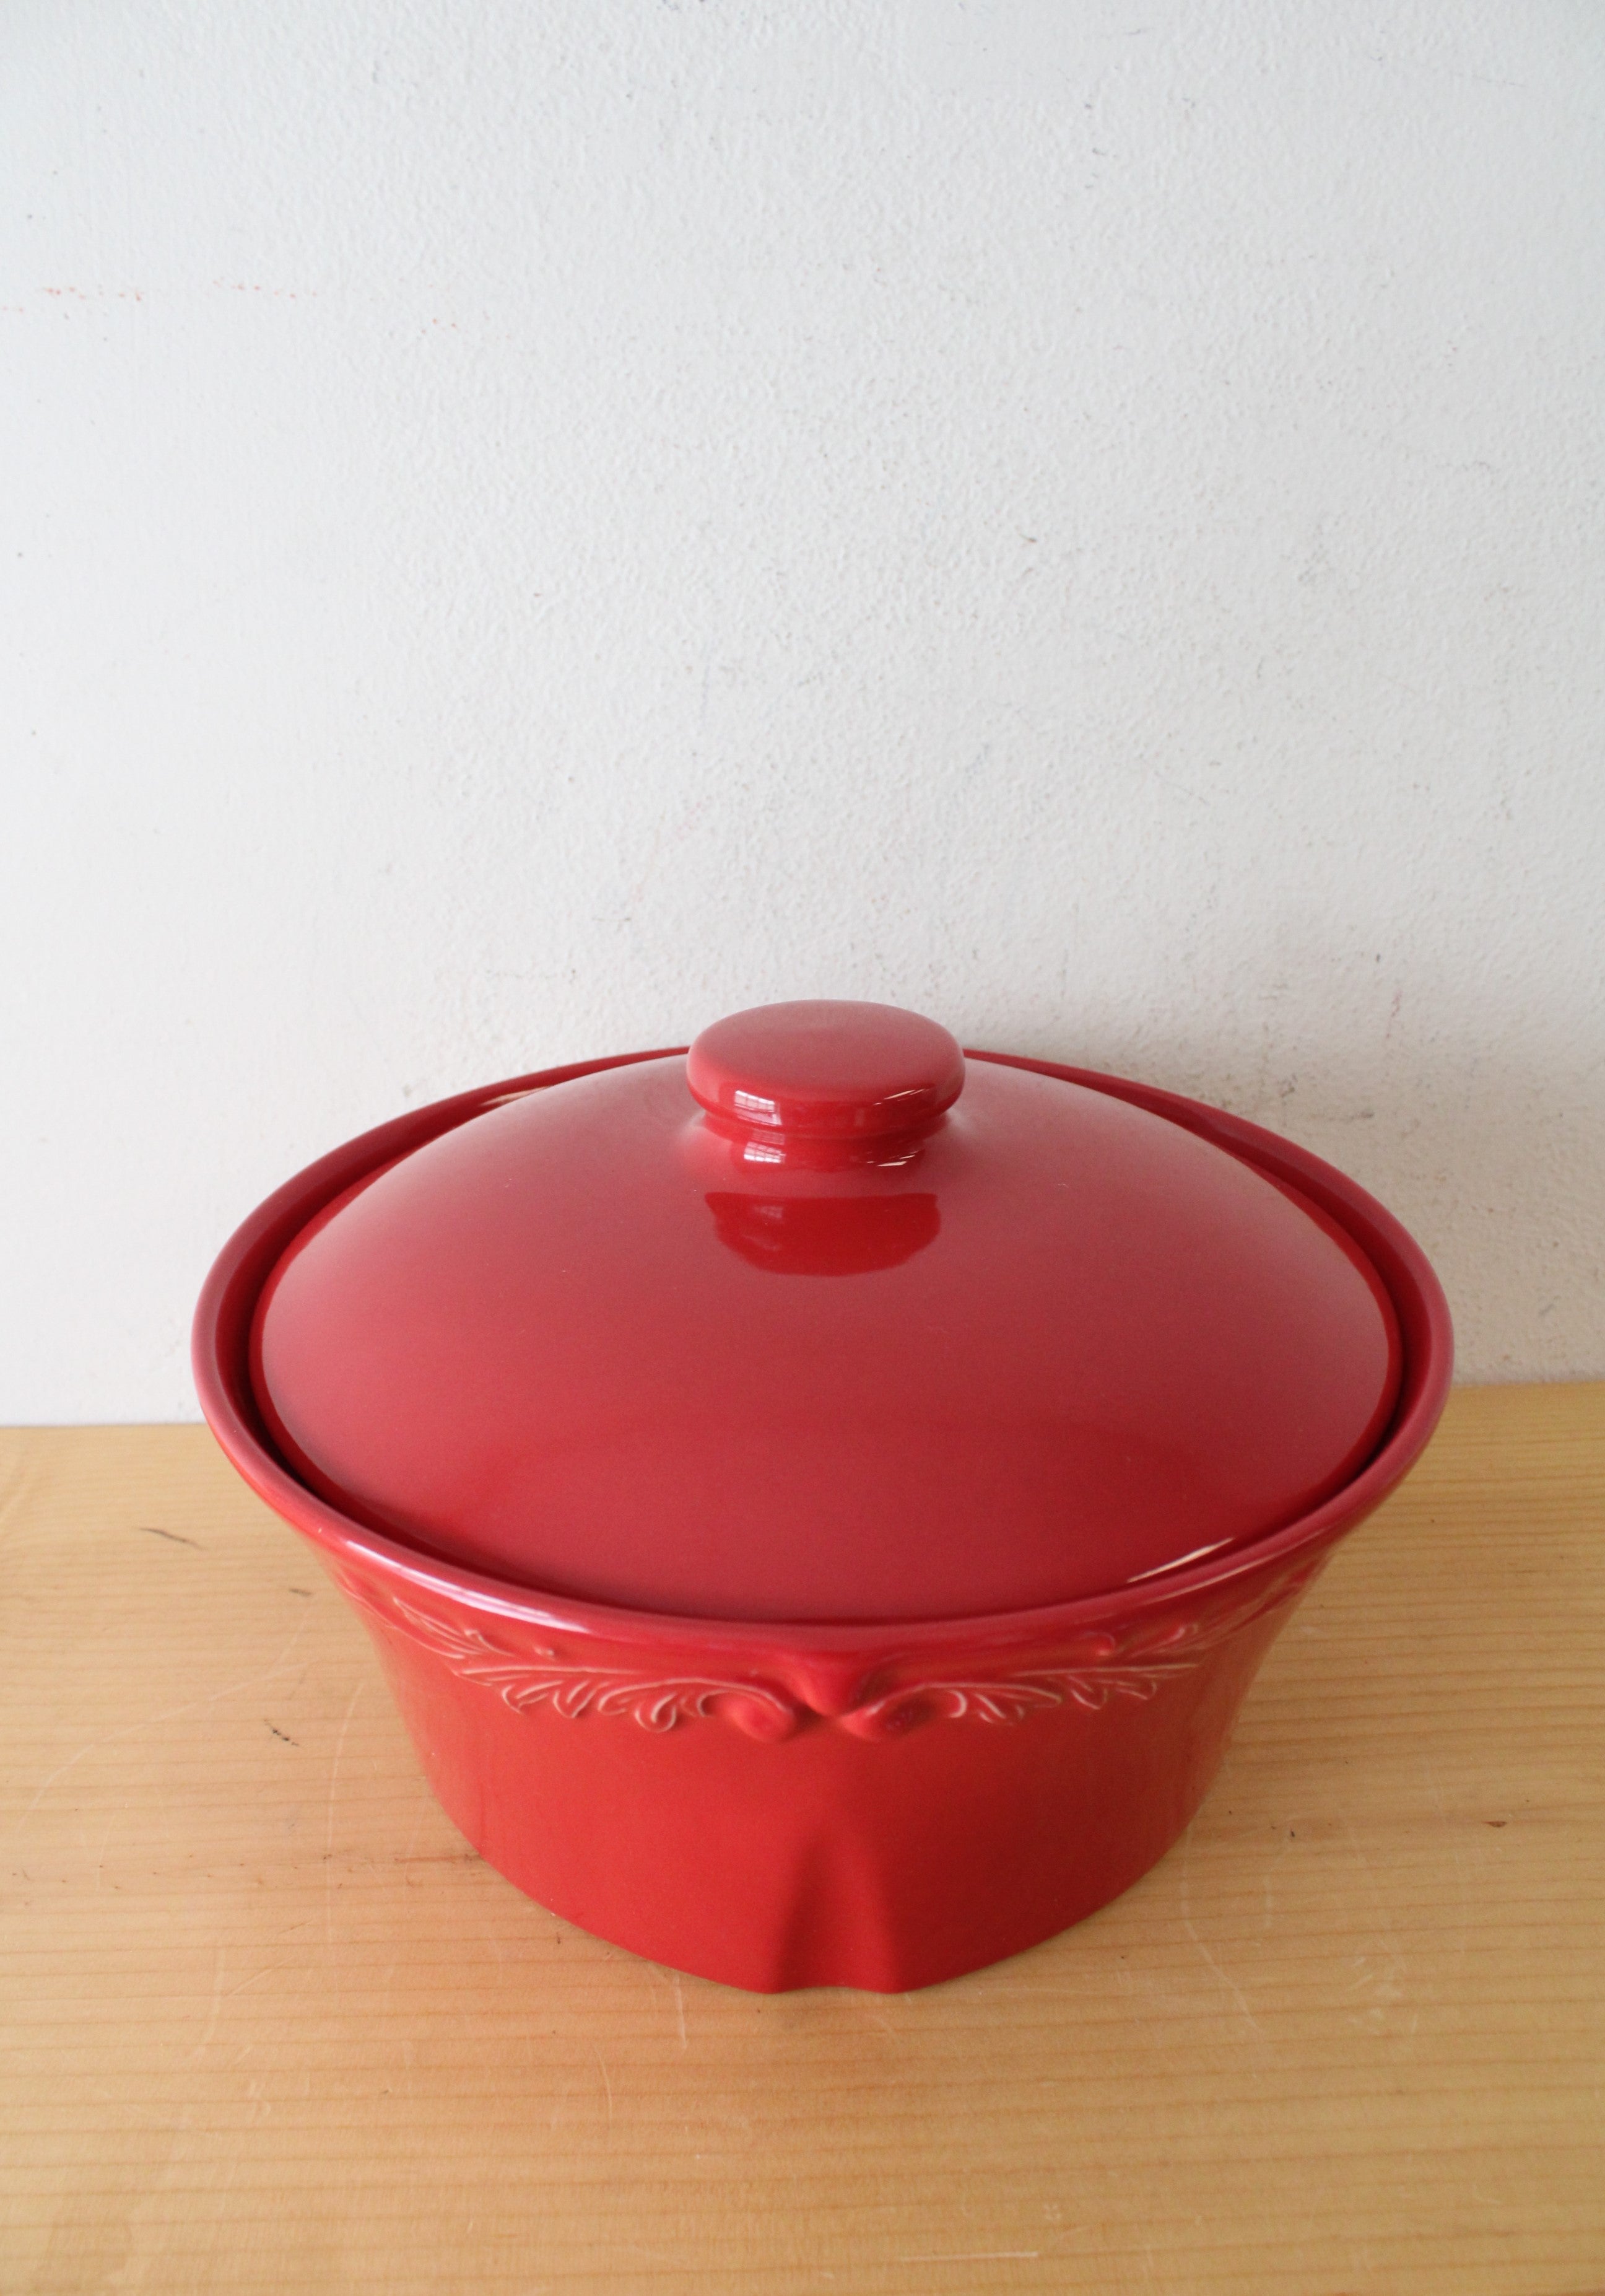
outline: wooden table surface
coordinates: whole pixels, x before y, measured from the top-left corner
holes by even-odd
[[[638,1960],[548,1916],[471,1854],[424,1790],[363,1631],[299,1542],[245,1492],[199,1429],[31,1431],[1,1436],[0,2288],[7,2292],[356,2291],[653,2296],[932,2296],[1066,2291],[1582,2296],[1605,2282],[1605,1387],[1462,1390],[1413,1481],[1347,1545],[1267,1661],[1221,1779],[1185,1841],[1126,1898],[1062,1938],[994,1970],[919,1995],[747,1997]]]

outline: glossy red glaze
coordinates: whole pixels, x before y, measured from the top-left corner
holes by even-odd
[[[861,1147],[872,1142],[883,1157],[921,1136],[956,1100],[965,1080],[962,1054],[952,1035],[934,1022],[897,1008],[874,1004],[811,1000],[751,1009],[717,1021],[698,1037],[686,1057],[686,1079],[691,1094],[724,1135],[757,1146],[767,1161],[775,1148],[795,1154],[802,1145],[830,1143]]]
[[[1062,1078],[962,1058],[946,1030],[881,1006],[802,1004],[736,1016],[676,1056],[609,1070],[507,1102],[356,1183],[294,1239],[264,1291],[253,1341],[255,1392],[279,1448],[307,1482],[348,1513],[438,1556],[541,1591],[679,1614],[819,1622],[975,1616],[1101,1593],[1282,1527],[1349,1481],[1380,1440],[1398,1392],[1401,1346],[1388,1292],[1354,1239],[1290,1186],[1145,1109]]]
[[[545,1596],[430,1557],[331,1505],[283,1464],[258,1412],[250,1377],[250,1333],[265,1283],[291,1240],[352,1185],[510,1099],[616,1063],[550,1072],[420,1110],[338,1150],[283,1188],[244,1224],[213,1268],[196,1317],[194,1368],[204,1409],[223,1447],[254,1488],[312,1540],[369,1623],[425,1767],[450,1815],[490,1861],[560,1915],[669,1964],[759,1989],[832,1982],[901,1990],[976,1968],[1050,1936],[1131,1884],[1174,1841],[1208,1789],[1241,1699],[1266,1647],[1335,1543],[1397,1483],[1430,1437],[1448,1387],[1453,1342],[1443,1294],[1418,1248],[1383,1209],[1320,1160],[1241,1120],[1142,1086],[1041,1063],[971,1054],[971,1062],[1044,1075],[1148,1111],[1298,1192],[1356,1243],[1388,1289],[1403,1337],[1404,1383],[1385,1439],[1350,1482],[1282,1529],[1133,1587],[1010,1614],[856,1627],[695,1620]]]

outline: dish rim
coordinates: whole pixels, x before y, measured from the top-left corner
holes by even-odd
[[[966,1047],[964,1057],[1041,1074],[1110,1095],[1178,1124],[1271,1177],[1287,1181],[1341,1226],[1368,1259],[1395,1305],[1404,1353],[1398,1401],[1386,1434],[1359,1472],[1311,1512],[1226,1550],[1145,1580],[1029,1609],[919,1620],[830,1624],[716,1618],[638,1609],[553,1593],[468,1569],[369,1527],[312,1491],[281,1458],[261,1418],[251,1384],[248,1341],[258,1295],[292,1240],[333,1198],[364,1177],[496,1106],[585,1075],[684,1054],[682,1046],[601,1057],[528,1073],[435,1101],[356,1136],[293,1175],[254,1210],[230,1237],[210,1268],[194,1316],[191,1355],[199,1402],[216,1439],[242,1478],[281,1517],[314,1541],[334,1565],[365,1567],[393,1587],[444,1596],[478,1612],[615,1648],[696,1648],[756,1663],[821,1656],[870,1663],[957,1651],[988,1653],[1050,1645],[1209,1595],[1244,1576],[1329,1545],[1384,1498],[1424,1450],[1444,1407],[1453,1373],[1453,1329],[1445,1293],[1421,1248],[1385,1206],[1322,1158],[1247,1119],[1154,1086],[1031,1056]]]

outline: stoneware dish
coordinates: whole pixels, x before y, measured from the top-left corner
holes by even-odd
[[[1318,1159],[1244,1121],[1141,1084],[958,1046],[935,1023],[880,1005],[804,1003],[734,1015],[680,1050],[550,1070],[414,1111],[329,1154],[273,1195],[231,1240],[209,1277],[195,1324],[195,1375],[209,1422],[245,1480],[311,1542],[368,1624],[425,1768],[447,1813],[489,1862],[561,1916],[672,1966],[759,1990],[831,1983],[898,1991],[961,1974],[1041,1941],[1106,1903],[1161,1857],[1199,1808],[1265,1652],[1339,1539],[1392,1489],[1427,1443],[1447,1392],[1452,1335],[1443,1295],[1421,1251],[1384,1209]]]

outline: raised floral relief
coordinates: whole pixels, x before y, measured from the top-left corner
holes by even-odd
[[[795,1701],[768,1685],[695,1677],[651,1677],[626,1669],[571,1664],[552,1650],[536,1644],[518,1652],[501,1648],[478,1629],[424,1612],[397,1597],[381,1603],[367,1587],[342,1575],[345,1590],[371,1615],[442,1657],[454,1673],[496,1692],[506,1704],[519,1712],[546,1703],[569,1721],[588,1715],[626,1717],[650,1731],[664,1732],[686,1720],[705,1718],[721,1710],[752,1736],[775,1740],[791,1734],[804,1717]]]
[[[909,1680],[873,1700],[857,1704],[840,1718],[843,1727],[865,1737],[896,1734],[933,1719],[975,1720],[993,1724],[1016,1724],[1038,1712],[1071,1703],[1097,1711],[1119,1696],[1141,1702],[1152,1698],[1165,1681],[1191,1671],[1202,1659],[1254,1621],[1291,1603],[1322,1566],[1323,1555],[1282,1574],[1247,1601],[1186,1619],[1141,1621],[1126,1632],[1089,1634],[1061,1665],[1038,1666],[994,1677],[949,1677]]]
[[[827,1717],[774,1683],[685,1675],[653,1676],[626,1669],[573,1662],[545,1645],[506,1649],[477,1628],[433,1615],[395,1595],[383,1596],[349,1574],[339,1574],[347,1593],[378,1623],[432,1652],[459,1676],[494,1692],[515,1712],[546,1705],[563,1718],[625,1718],[659,1734],[688,1721],[723,1718],[757,1739],[781,1740],[813,1720],[828,1719],[862,1738],[894,1736],[937,1719],[1011,1725],[1069,1703],[1096,1711],[1118,1697],[1144,1702],[1244,1628],[1292,1603],[1324,1562],[1324,1554],[1282,1573],[1249,1600],[1192,1617],[1140,1621],[1124,1633],[1089,1632],[1057,1663],[994,1675],[913,1677]]]

